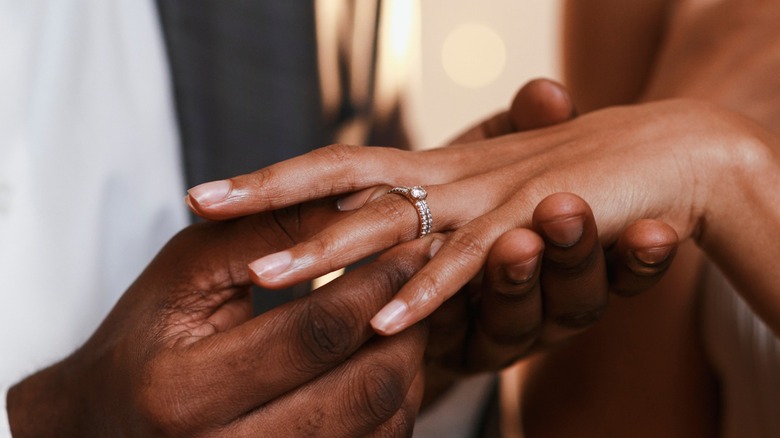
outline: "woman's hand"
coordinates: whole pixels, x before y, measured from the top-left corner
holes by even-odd
[[[514,134],[473,144],[417,153],[375,148],[330,147],[268,168],[254,174],[221,183],[231,188],[219,202],[194,202],[196,210],[210,217],[226,217],[295,203],[307,199],[363,189],[382,183],[390,185],[441,183],[427,187],[435,231],[454,231],[434,258],[372,322],[382,333],[394,333],[429,314],[478,272],[486,260],[488,249],[502,234],[514,228],[535,226],[562,244],[578,240],[585,226],[582,216],[532,223],[532,210],[547,195],[558,192],[574,192],[588,201],[595,212],[602,243],[613,243],[622,229],[640,218],[654,218],[669,223],[682,239],[699,233],[702,221],[719,200],[713,193],[730,194],[734,166],[765,151],[760,145],[758,129],[736,116],[712,106],[690,101],[672,101],[600,111],[564,124],[533,132]],[[305,243],[252,263],[257,282],[266,287],[281,287],[325,273],[417,235],[418,217],[406,199],[396,195],[378,197]]]

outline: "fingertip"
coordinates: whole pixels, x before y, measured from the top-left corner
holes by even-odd
[[[516,228],[506,232],[498,238],[491,248],[488,257],[488,270],[492,266],[507,266],[525,262],[541,253],[544,248],[544,243],[542,238],[532,230],[524,228]]]
[[[627,227],[623,234],[623,239],[627,246],[632,248],[655,247],[673,246],[679,244],[679,238],[673,227],[662,221],[651,219],[640,219]]]
[[[518,91],[510,107],[510,119],[513,126],[518,130],[536,129],[557,124],[575,118],[576,111],[570,95],[564,86],[552,80],[541,78],[530,81]]]
[[[253,284],[258,286],[262,286],[261,281],[261,280],[257,275],[256,273],[251,267],[247,266],[247,270],[248,276],[250,280]]]
[[[643,219],[633,223],[626,228],[618,240],[615,257],[612,263],[612,288],[615,293],[624,296],[633,296],[647,290],[659,281],[667,271],[675,257],[679,243],[679,239],[675,230],[669,225],[661,221],[648,219]]]
[[[198,185],[188,190],[189,200],[190,205],[194,206],[199,211],[204,208],[213,207],[225,201],[229,196],[233,188],[231,180],[220,180],[205,183]]]
[[[362,207],[367,203],[376,199],[380,196],[387,193],[389,189],[384,187],[371,187],[353,193],[347,196],[340,198],[336,201],[337,209],[342,212],[353,211]]]
[[[542,231],[545,238],[549,243],[561,248],[568,248],[577,244],[581,239],[583,235],[585,218],[581,215],[577,215],[539,222],[539,226]]]
[[[661,267],[669,262],[674,255],[679,243],[678,235],[672,227],[664,222],[650,219],[641,219],[628,226],[620,240],[620,246],[641,265],[648,268]]]
[[[656,266],[666,261],[673,250],[673,246],[662,246],[664,247],[643,248],[631,251],[631,254],[641,263],[647,266]]]
[[[519,285],[527,283],[534,277],[538,270],[540,255],[536,255],[523,261],[512,264],[505,265],[502,270],[505,281],[510,284],[515,285]]]
[[[429,250],[429,259],[432,259],[439,251],[442,247],[445,241],[443,238],[438,237],[434,237],[432,240]]]
[[[533,213],[533,222],[539,222],[553,220],[558,220],[564,217],[581,216],[592,216],[592,212],[588,203],[579,196],[572,193],[562,192],[549,195],[541,201],[540,201]]]
[[[539,203],[533,214],[533,220],[534,228],[539,231],[546,242],[561,248],[568,248],[574,246],[581,240],[586,229],[586,223],[592,222],[592,212],[588,204],[579,196],[569,193],[556,193],[545,198]]]
[[[248,264],[250,272],[250,276],[255,283],[259,285],[265,285],[272,284],[288,271],[292,265],[293,261],[293,257],[291,251],[282,251],[262,257]]]
[[[378,334],[388,336],[396,334],[406,328],[408,324],[406,320],[409,312],[409,308],[405,301],[398,299],[394,299],[388,303],[371,319],[370,324]]]
[[[189,209],[193,214],[200,215],[200,213],[196,208],[193,203],[190,195],[188,193],[184,198],[185,203]]]

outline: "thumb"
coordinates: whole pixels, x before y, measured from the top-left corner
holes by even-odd
[[[450,142],[450,144],[466,143],[500,136],[516,132],[542,128],[567,121],[575,117],[576,113],[572,100],[566,88],[557,82],[547,79],[536,79],[527,83],[516,93],[509,110],[500,112],[470,128]]]

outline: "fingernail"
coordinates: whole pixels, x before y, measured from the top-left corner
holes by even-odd
[[[394,334],[401,325],[408,311],[408,307],[405,302],[398,300],[392,300],[372,318],[371,323],[375,330],[383,334]]]
[[[429,253],[430,258],[433,258],[438,252],[441,248],[445,240],[436,238],[432,241],[430,248]]]
[[[545,234],[548,240],[557,246],[565,248],[573,246],[579,241],[582,236],[583,231],[584,219],[581,215],[558,220],[541,223],[541,227]]]
[[[535,256],[527,261],[512,265],[504,266],[504,273],[507,280],[513,283],[518,284],[525,283],[532,277],[536,270],[537,261],[539,257]]]
[[[656,265],[661,263],[667,259],[670,254],[672,247],[657,247],[655,248],[645,248],[640,250],[632,251],[632,253],[636,259],[643,263],[647,265]]]
[[[225,199],[232,189],[232,183],[228,180],[220,180],[201,184],[188,190],[189,195],[201,206],[206,206],[217,203]]]
[[[289,268],[292,262],[292,254],[288,251],[282,251],[261,258],[253,262],[248,265],[249,269],[253,271],[259,278],[266,280],[271,280],[283,273]]]
[[[367,201],[372,193],[374,189],[372,188],[368,188],[354,193],[346,197],[338,199],[336,202],[338,210],[341,211],[350,211],[358,209],[362,207]]]

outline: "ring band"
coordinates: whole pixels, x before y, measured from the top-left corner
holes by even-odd
[[[426,200],[427,194],[426,190],[420,186],[416,186],[412,187],[395,187],[389,190],[388,193],[398,194],[404,197],[412,203],[416,209],[419,221],[418,238],[422,238],[432,231],[432,216],[428,204]]]

